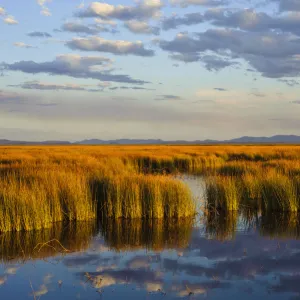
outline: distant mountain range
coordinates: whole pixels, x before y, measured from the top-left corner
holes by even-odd
[[[119,145],[136,145],[167,144],[187,145],[198,144],[263,144],[300,144],[300,136],[292,135],[276,135],[271,137],[254,137],[246,136],[234,139],[226,140],[200,140],[190,141],[180,140],[166,141],[159,139],[121,139],[111,140],[89,139],[75,142],[63,141],[42,141],[38,142],[26,141],[18,141],[12,140],[0,139],[0,145]]]

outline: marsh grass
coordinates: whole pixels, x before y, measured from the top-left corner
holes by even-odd
[[[238,210],[239,206],[240,198],[240,192],[239,187],[235,179],[232,177],[217,176],[215,177],[211,177],[207,179],[206,183],[207,203],[207,207],[219,210],[234,211]]]
[[[300,146],[169,146],[142,146],[24,146],[0,147],[0,232],[48,228],[58,221],[79,221],[95,219],[100,216],[115,218],[181,218],[195,215],[195,204],[187,187],[177,180],[172,178],[173,174],[182,173],[199,174],[207,176],[207,205],[226,211],[232,211],[244,206],[265,211],[297,211],[299,207],[300,185]]]
[[[129,176],[120,176],[106,177],[98,182],[99,203],[100,211],[104,217],[119,218],[144,218],[148,219],[155,218],[181,218],[190,216],[196,213],[195,206],[192,200],[191,192],[185,184],[166,176],[142,175],[133,175]]]

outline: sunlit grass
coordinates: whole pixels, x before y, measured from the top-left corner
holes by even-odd
[[[187,187],[172,176],[178,173],[200,174],[207,176],[207,206],[230,211],[244,207],[267,211],[297,211],[299,207],[300,185],[300,146],[179,146],[142,146],[26,146],[0,147],[0,232],[12,230],[24,230],[48,228],[57,221],[90,220],[98,217],[125,218],[181,218],[195,215],[195,204]]]

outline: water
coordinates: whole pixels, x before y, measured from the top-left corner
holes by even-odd
[[[177,224],[157,221],[148,223],[137,220],[133,221],[104,221],[97,223],[57,224],[51,230],[22,233],[8,233],[0,236],[0,299],[119,299],[238,299],[297,299],[300,294],[300,228],[297,215],[271,215],[263,216],[242,212],[238,214],[234,213],[226,216],[213,214],[206,217],[202,216],[195,221],[189,220],[182,221]],[[193,178],[194,189],[201,189],[202,183]]]

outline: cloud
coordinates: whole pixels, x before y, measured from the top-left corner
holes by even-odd
[[[90,91],[87,87],[87,85],[69,84],[58,84],[48,83],[36,81],[30,81],[17,85],[10,85],[10,87],[19,87],[23,89],[27,89],[46,90],[52,90],[59,91],[57,90],[76,91]],[[91,91],[95,91],[93,90],[91,90]]]
[[[0,7],[0,15],[5,15],[5,13],[6,13],[4,8],[2,7]]]
[[[125,22],[124,26],[129,30],[134,33],[146,34],[150,34],[159,35],[160,31],[160,28],[155,26],[151,26],[147,23],[142,21],[135,20],[131,20],[126,22]]]
[[[199,60],[203,63],[206,69],[210,71],[218,71],[227,67],[238,65],[238,63],[234,61],[230,61],[229,59],[220,57],[213,55],[203,55],[205,56],[201,56]]]
[[[183,99],[179,96],[173,95],[167,94],[169,95],[158,95],[156,99],[154,100],[179,100]]]
[[[96,18],[95,17],[95,22],[102,25],[109,25],[115,27],[117,25],[115,21],[106,19]]]
[[[13,101],[15,103],[20,103],[24,101],[23,97],[22,97],[18,94],[13,92],[9,92],[1,90],[0,91],[0,104],[3,103],[5,103]]]
[[[75,8],[79,9],[83,9],[85,6],[85,5],[84,1]]]
[[[300,100],[296,100],[291,102],[294,104],[300,104]]]
[[[299,85],[300,85],[299,81],[298,81],[291,79],[280,79],[277,81],[284,83],[289,86],[292,87]]]
[[[228,9],[224,9],[210,10],[205,13],[204,18],[208,21],[212,21],[212,25],[219,26],[230,28],[238,28],[243,30],[252,31],[256,31],[261,32],[271,30],[277,30],[285,32],[291,32],[297,35],[300,35],[300,17],[299,13],[293,12],[278,16],[273,17],[269,15],[264,12],[257,12],[252,8],[250,9],[246,9],[235,11]]]
[[[107,40],[103,38],[94,36],[87,38],[74,38],[66,43],[66,44],[70,49],[75,50],[91,51],[104,52],[112,53],[118,55],[126,55],[147,56],[154,56],[154,51],[152,50],[145,49],[143,44],[141,41],[133,42],[126,41],[120,40]]]
[[[30,49],[31,48],[35,48],[37,47],[27,44],[26,44],[22,42],[15,42],[14,45],[15,47],[22,48]]]
[[[131,6],[117,5],[117,6],[105,3],[97,2],[93,2],[84,10],[77,13],[76,14],[77,17],[87,18],[90,17],[98,17],[106,19],[112,18],[110,19],[127,20],[136,19],[140,20],[147,19],[156,18],[160,16],[160,10],[163,6],[163,3],[159,0],[145,0],[137,3],[135,6]]]
[[[227,67],[232,67],[230,66],[238,65],[238,63],[227,58],[222,57],[215,55],[201,55],[195,52],[195,53],[174,53],[169,56],[171,59],[181,61],[187,63],[197,62],[198,61],[204,64],[205,68],[209,71],[218,71]]]
[[[15,17],[10,15],[3,19],[4,22],[9,25],[17,25],[18,23],[18,21],[14,18]]]
[[[45,5],[47,2],[52,2],[52,0],[37,0],[38,5],[42,6],[41,7],[41,15],[47,16],[47,17],[52,15],[50,11]]]
[[[62,31],[78,33],[91,34],[96,34],[100,32],[109,32],[112,31],[103,26],[97,25],[99,24],[94,25],[90,25],[88,26],[80,23],[72,22],[67,22],[62,25],[61,30]]]
[[[51,38],[52,36],[52,35],[46,32],[34,31],[35,32],[31,32],[27,34],[28,36],[33,37],[38,37],[47,38]]]
[[[171,59],[181,61],[186,63],[195,62],[200,60],[200,55],[197,53],[174,53],[168,56],[171,58]]]
[[[47,17],[52,16],[52,14],[48,8],[43,8],[41,11],[41,15],[43,15]]]
[[[33,74],[46,73],[52,75],[63,75],[78,78],[87,78],[96,79],[102,81],[107,81],[128,83],[135,84],[143,84],[147,83],[146,81],[133,79],[128,75],[124,75],[112,74],[110,70],[101,71],[99,68],[108,68],[112,63],[111,59],[99,56],[83,56],[72,54],[58,55],[53,61],[42,62],[26,61],[21,61],[10,64],[8,63],[2,63],[3,70],[14,71],[20,71],[26,73]]]
[[[182,17],[180,17],[176,15],[170,16],[172,17],[164,18],[162,21],[162,29],[164,30],[175,29],[180,26],[184,25],[188,25],[187,26],[201,23],[205,21],[203,15],[203,14],[197,12],[195,13],[190,13],[186,14]]]
[[[262,93],[254,92],[253,92],[249,94],[259,98],[263,98],[267,96],[266,95]]]
[[[238,30],[221,28],[223,29],[210,29],[204,32],[197,33],[192,36],[185,33],[179,33],[172,41],[160,40],[157,43],[161,49],[166,51],[171,52],[171,58],[184,61],[197,61],[201,59],[201,55],[204,55],[209,51],[221,57],[218,62],[220,67],[230,65],[235,61],[231,59],[242,59],[250,64],[252,68],[261,73],[263,76],[271,78],[292,77],[297,77],[300,73],[300,39],[290,34],[273,32],[247,32]],[[211,64],[209,57],[203,57],[208,68],[214,69],[214,64]]]
[[[51,0],[37,0],[38,5],[43,6],[45,5],[45,3],[53,1]]]
[[[108,89],[113,90],[120,90],[118,89],[125,90],[129,90],[127,89],[136,90],[143,90],[152,91],[155,89],[150,89],[146,88],[133,86],[134,87],[123,86],[120,86],[116,87],[111,87]]]
[[[222,91],[227,91],[227,89],[223,88],[214,88],[214,90],[224,92]]]
[[[223,6],[229,3],[228,2],[227,0],[171,0],[169,1],[173,6],[179,5],[182,7],[187,7],[191,5],[200,6],[214,7]]]
[[[299,0],[270,0],[279,4],[279,9],[281,12],[288,11],[300,11],[300,4]]]

